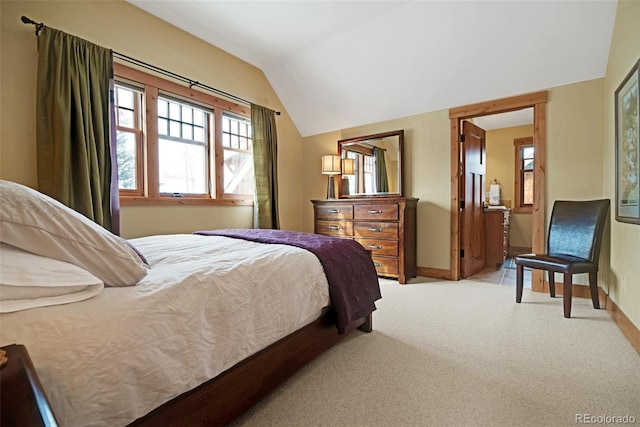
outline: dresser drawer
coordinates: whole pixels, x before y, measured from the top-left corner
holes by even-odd
[[[399,216],[399,208],[397,204],[372,204],[370,205],[355,205],[354,218],[359,220],[361,219],[378,221],[376,220],[398,220]]]
[[[356,238],[357,241],[366,249],[371,251],[373,256],[380,255],[398,257],[398,241],[394,240],[385,240],[369,238]]]
[[[316,233],[319,234],[335,236],[346,236],[350,237],[353,236],[353,223],[348,221],[338,221],[318,220],[316,223]]]
[[[316,207],[316,213],[317,219],[334,219],[338,220],[345,219],[353,219],[354,213],[353,205],[347,205],[342,204],[338,205],[324,205]]]
[[[374,222],[361,222],[359,223],[354,223],[354,235],[357,237],[364,237],[381,238],[398,239],[398,223]]]
[[[390,258],[373,256],[372,259],[374,263],[378,275],[389,275],[398,276],[398,258]]]

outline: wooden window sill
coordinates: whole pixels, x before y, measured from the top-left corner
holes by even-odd
[[[190,205],[201,206],[205,205],[214,206],[251,206],[254,204],[252,200],[236,198],[216,199],[192,197],[178,197],[174,198],[170,197],[153,198],[141,197],[124,197],[120,196],[120,206],[140,206],[163,205],[167,206],[174,205],[180,205],[185,206]]]

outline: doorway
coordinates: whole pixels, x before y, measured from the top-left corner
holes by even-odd
[[[462,258],[465,254],[461,251],[467,243],[463,240],[470,237],[461,231],[465,229],[464,207],[460,194],[460,187],[465,173],[464,164],[461,160],[461,146],[460,138],[462,122],[466,119],[529,108],[533,108],[533,141],[535,154],[534,171],[535,176],[533,209],[532,214],[532,249],[535,253],[544,250],[545,211],[544,195],[545,191],[545,169],[546,121],[545,114],[547,98],[547,92],[543,91],[530,94],[496,100],[454,108],[449,110],[451,126],[451,192],[452,196],[451,215],[451,232],[450,275],[452,280],[458,280],[462,277]],[[542,271],[535,270],[532,279],[532,290],[541,292],[543,288]]]

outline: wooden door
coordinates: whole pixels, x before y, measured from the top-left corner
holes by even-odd
[[[484,268],[484,236],[483,213],[483,203],[485,196],[486,150],[485,141],[485,131],[467,121],[463,121],[462,132],[460,139],[461,166],[460,189],[460,256],[460,278],[467,278],[480,271]]]

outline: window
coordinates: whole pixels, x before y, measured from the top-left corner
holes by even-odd
[[[371,155],[367,155],[363,155],[364,159],[364,191],[368,193],[372,193],[376,191],[375,187],[374,170],[374,157]]]
[[[254,191],[254,181],[251,130],[251,125],[250,121],[244,118],[224,113],[222,121],[222,129],[224,160],[224,192],[228,194],[247,195],[252,195]]]
[[[209,131],[210,112],[195,106],[160,96],[157,105],[158,129],[158,163],[159,189],[160,193],[167,193],[180,195],[193,194],[203,195],[209,193],[208,179]]]
[[[534,173],[534,153],[533,140],[530,136],[526,138],[519,138],[514,140],[515,154],[515,205],[513,208],[514,212],[518,212],[523,213],[528,212],[532,212],[533,205]]]
[[[122,204],[252,204],[254,187],[252,133],[249,108],[119,64],[114,64],[116,79],[117,138],[120,197]]]
[[[375,173],[374,175],[375,162],[372,148],[359,144],[354,144],[345,150],[347,158],[354,159],[354,176],[345,176],[349,182],[349,194],[360,193],[372,193],[376,192]]]
[[[133,195],[142,195],[143,183],[141,169],[142,151],[143,143],[141,110],[142,100],[142,92],[136,89],[122,85],[117,85],[115,93],[116,113],[116,127],[119,187],[122,193]]]

